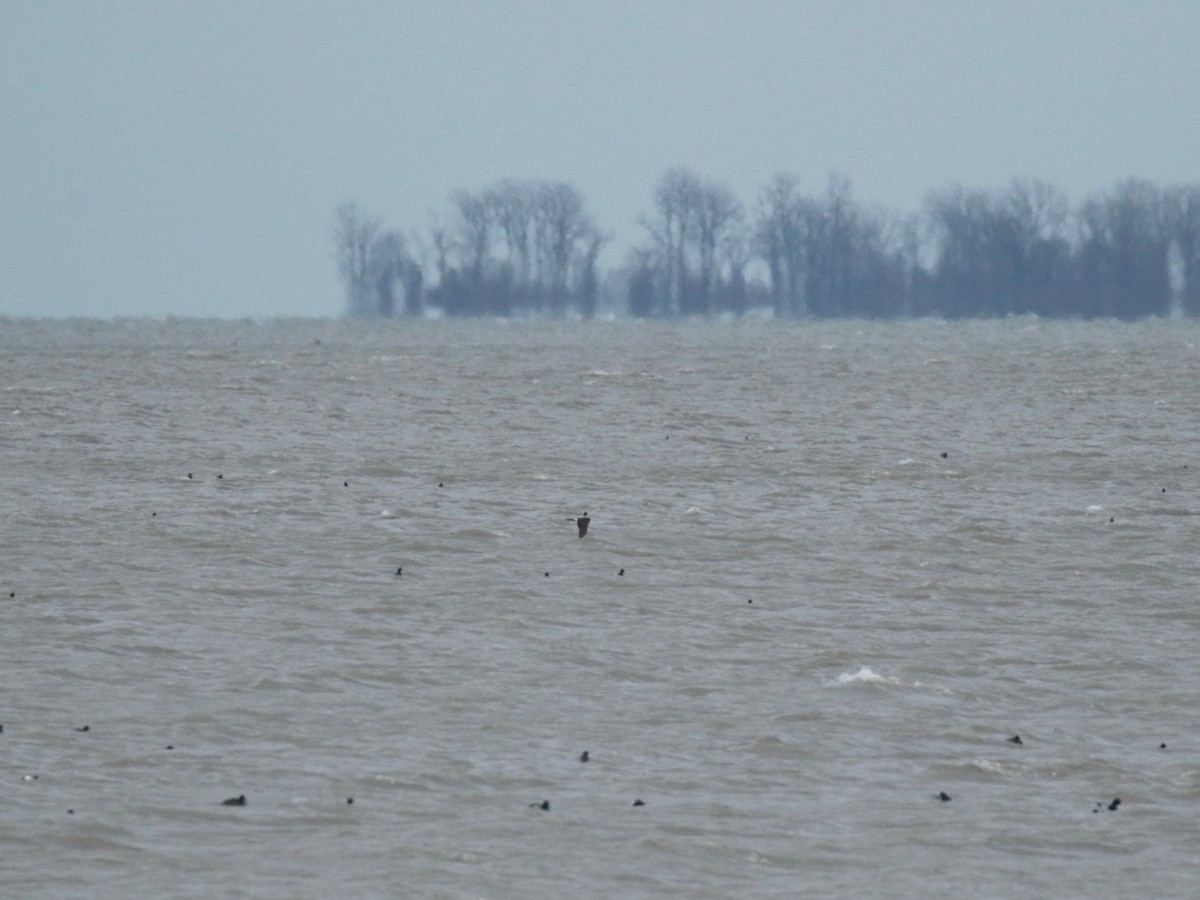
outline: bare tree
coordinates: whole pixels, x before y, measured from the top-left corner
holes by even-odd
[[[379,221],[362,213],[355,202],[350,201],[338,206],[334,237],[339,271],[342,277],[347,297],[347,312],[353,316],[375,315],[372,278],[374,274],[372,266],[372,250],[381,227]]]
[[[1081,289],[1085,302],[1084,315],[1113,316],[1126,319],[1168,313],[1170,306],[1170,289],[1168,269],[1169,241],[1162,192],[1149,182],[1131,179],[1118,184],[1112,192],[1085,202],[1080,209],[1082,244],[1080,249]]]
[[[799,193],[798,179],[791,175],[781,173],[776,175],[764,190],[759,201],[756,217],[756,238],[758,250],[766,262],[770,276],[774,313],[777,318],[806,316],[808,312],[804,294],[805,256],[805,202]]]
[[[815,313],[821,315],[849,314],[852,306],[851,290],[855,232],[857,225],[857,209],[851,198],[851,185],[849,179],[838,173],[831,173],[823,203],[807,205],[805,234],[808,246],[806,254],[808,283],[806,293]]]
[[[719,245],[732,237],[742,218],[742,205],[727,187],[715,183],[700,184],[695,199],[695,235],[699,260],[699,270],[695,308],[697,312],[711,313],[713,298],[720,276],[717,254]]]
[[[371,247],[369,266],[371,274],[368,282],[374,286],[373,307],[367,314],[391,317],[397,314],[396,295],[398,290],[403,294],[403,314],[418,316],[423,312],[422,298],[423,276],[420,268],[408,253],[404,239],[398,231],[384,230],[377,235]]]
[[[642,224],[646,227],[658,249],[658,255],[663,265],[659,313],[669,315],[686,310],[689,275],[687,256],[688,243],[695,233],[696,206],[700,188],[699,178],[693,173],[683,168],[673,168],[664,174],[654,191],[655,219],[643,218]]]
[[[989,281],[988,238],[988,219],[991,214],[991,200],[985,191],[965,191],[960,185],[930,194],[926,204],[926,215],[936,249],[933,278],[933,289],[936,296],[935,309],[942,314],[954,316],[968,315],[991,306]]]
[[[583,237],[584,243],[580,276],[579,292],[579,307],[582,317],[590,319],[596,315],[599,297],[599,276],[597,272],[597,262],[601,249],[609,238],[593,228],[588,234]]]
[[[554,314],[561,315],[565,309],[568,297],[570,265],[578,245],[597,232],[585,213],[582,195],[572,186],[564,182],[544,182],[539,185],[536,196],[537,216],[541,225],[539,235],[545,243],[544,254],[548,264],[546,283],[550,308]]]
[[[526,285],[530,282],[531,266],[530,245],[532,220],[534,216],[534,201],[535,191],[529,184],[506,180],[484,192],[484,201],[491,209],[491,218],[500,228],[505,240],[508,263],[513,266],[518,284]]]
[[[746,277],[746,270],[753,256],[753,243],[748,229],[739,223],[737,227],[728,228],[721,239],[718,249],[718,258],[727,273],[718,301],[721,308],[740,316],[746,312],[749,302],[749,293]]]
[[[1018,313],[1032,312],[1042,315],[1053,313],[1056,304],[1065,305],[1070,291],[1066,284],[1067,265],[1070,252],[1065,230],[1069,215],[1069,204],[1062,194],[1047,183],[1036,180],[1017,180],[1000,199],[997,215],[1005,224],[1007,243],[1002,250],[1008,254],[1007,273],[1011,281],[1008,291],[1008,311]]]
[[[493,219],[493,210],[484,197],[464,191],[454,194],[453,203],[458,214],[459,248],[463,256],[464,266],[477,283],[482,283],[484,270],[490,254]]]
[[[1189,316],[1200,316],[1200,184],[1171,186],[1164,193],[1166,208],[1166,224],[1169,238],[1175,247],[1180,265],[1182,282],[1180,288],[1182,308]]]
[[[660,315],[707,313],[712,312],[712,301],[722,276],[719,265],[718,248],[729,231],[738,226],[742,217],[742,206],[725,186],[702,180],[690,170],[675,167],[663,174],[654,191],[654,213],[641,219],[651,238],[654,257],[660,269],[658,281],[660,288],[656,311]]]

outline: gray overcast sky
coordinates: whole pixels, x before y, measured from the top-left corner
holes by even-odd
[[[728,2],[653,0],[465,2],[229,2],[0,0],[0,315],[337,316],[344,309],[330,242],[335,207],[350,198],[396,227],[423,229],[456,188],[477,189],[503,177],[569,180],[580,189],[600,226],[618,238],[606,264],[641,236],[637,222],[662,171],[680,164],[728,185],[748,204],[775,171],[792,171],[809,189],[821,189],[831,169],[850,176],[858,199],[902,212],[916,211],[928,190],[949,186],[1002,187],[1015,177],[1044,178],[1077,200],[1131,175],[1164,184],[1200,181],[1200,3],[1195,0],[971,0],[739,0]]]

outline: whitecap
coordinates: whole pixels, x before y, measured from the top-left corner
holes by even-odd
[[[885,677],[875,673],[870,667],[863,665],[857,673],[844,673],[827,683],[832,686],[844,685],[854,683],[882,683],[899,684],[898,679]]]

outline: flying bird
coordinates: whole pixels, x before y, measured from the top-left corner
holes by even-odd
[[[579,534],[579,538],[583,538],[586,534],[590,523],[590,519],[586,511],[582,516],[572,520],[577,524]]]

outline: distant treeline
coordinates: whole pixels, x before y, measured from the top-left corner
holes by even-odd
[[[770,308],[776,317],[979,317],[1034,313],[1040,316],[1130,319],[1168,314],[1176,307],[1188,316],[1200,316],[1200,185],[1162,187],[1134,178],[1072,206],[1060,191],[1041,181],[1019,180],[1000,192],[951,187],[931,194],[920,212],[903,217],[868,207],[853,198],[849,180],[834,174],[822,192],[806,193],[793,175],[776,175],[749,208],[724,186],[684,169],[671,169],[657,182],[649,211],[640,220],[645,236],[621,264],[603,273],[597,270],[598,255],[610,237],[590,218],[580,191],[565,182],[507,180],[476,193],[461,191],[451,197],[451,217],[407,238],[348,203],[337,209],[336,247],[351,316],[421,316],[434,309],[451,316],[593,316],[599,311],[642,317],[740,315],[752,309]]]

